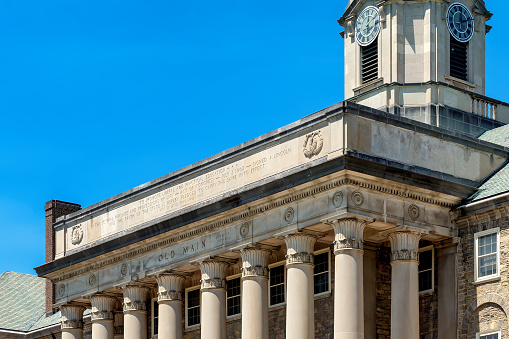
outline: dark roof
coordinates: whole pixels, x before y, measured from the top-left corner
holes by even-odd
[[[471,201],[476,201],[493,196],[503,193],[509,192],[509,164],[507,164],[480,186],[479,192],[474,195]],[[509,147],[509,125],[506,125],[483,133],[478,139],[507,147]]]

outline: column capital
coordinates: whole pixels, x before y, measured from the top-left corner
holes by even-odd
[[[401,226],[386,231],[380,232],[381,235],[385,235],[389,238],[391,245],[391,262],[404,261],[413,261],[418,262],[419,258],[418,252],[419,246],[419,241],[423,234],[424,235],[429,234],[429,231],[409,226]]]
[[[296,233],[288,234],[282,237],[285,242],[287,247],[286,262],[287,266],[295,264],[314,264],[314,257],[313,253],[314,249],[314,245],[316,241],[319,236],[307,233],[301,232]]]
[[[350,218],[334,219],[327,222],[329,224],[333,227],[335,233],[334,248],[334,253],[336,254],[341,251],[346,250],[363,250],[363,235],[364,229],[367,223],[365,220],[358,219],[353,217],[348,217]]]
[[[183,301],[182,292],[182,287],[185,281],[186,277],[181,275],[170,273],[163,273],[156,276],[156,280],[158,284],[158,302],[173,301]]]
[[[123,304],[123,311],[126,312],[137,311],[141,311],[146,312],[146,304],[147,296],[149,289],[143,285],[135,284],[129,284],[121,287],[123,294],[124,299]]]
[[[83,329],[83,313],[86,309],[84,306],[72,304],[67,304],[59,306],[61,314],[61,329]]]
[[[201,272],[201,289],[226,289],[226,271],[230,264],[224,261],[213,259],[205,259],[197,262],[200,268]]]
[[[242,278],[249,277],[268,277],[268,261],[271,250],[261,248],[257,246],[250,246],[252,247],[247,247],[240,250],[239,251],[242,261]]]
[[[117,298],[108,295],[100,294],[95,294],[90,297],[92,307],[91,318],[92,321],[101,320],[114,320],[113,311],[114,307],[117,301]]]

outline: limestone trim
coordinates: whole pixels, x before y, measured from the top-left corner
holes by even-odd
[[[357,250],[363,250],[363,232],[366,225],[366,221],[353,218],[347,218],[343,219],[339,219],[330,221],[335,233],[334,248],[334,253],[336,254],[343,250],[348,250],[352,249]]]
[[[413,261],[418,262],[419,258],[419,240],[423,234],[428,234],[429,231],[407,226],[401,226],[384,232],[380,232],[381,235],[385,235],[389,238],[391,245],[391,261],[392,263],[400,261]]]
[[[477,299],[472,302],[466,310],[463,316],[459,325],[460,333],[462,335],[468,335],[468,325],[471,318],[474,315],[478,308],[486,304],[491,303],[501,307],[507,317],[509,314],[509,304],[501,295],[494,293],[489,293],[482,296],[478,296]]]
[[[314,254],[313,256],[314,249],[314,245],[317,239],[317,236],[299,232],[287,235],[283,237],[287,247],[286,261],[286,265],[288,266],[296,264],[313,264]]]
[[[138,285],[129,285],[122,287],[123,297],[124,295],[123,308],[123,312],[129,312],[140,311],[145,312],[147,311],[146,307],[148,291],[148,288]]]
[[[61,329],[83,329],[83,313],[86,308],[80,305],[67,304],[59,307],[61,314]]]
[[[201,272],[201,289],[226,289],[226,271],[229,266],[229,263],[220,260],[208,259],[210,260],[199,261],[198,264],[200,268]]]
[[[250,208],[244,209],[241,213],[237,213],[230,217],[222,219],[204,226],[201,225],[195,228],[191,228],[187,232],[175,235],[162,241],[118,255],[107,260],[97,262],[93,265],[87,266],[75,271],[63,274],[56,278],[50,280],[55,283],[110,265],[125,261],[130,258],[138,256],[143,253],[152,251],[158,248],[165,247],[169,245],[211,230],[252,217],[258,214],[293,203],[293,202],[307,198],[316,194],[346,186],[353,186],[379,192],[385,194],[411,199],[435,205],[442,207],[451,208],[455,206],[454,202],[449,202],[442,199],[438,199],[430,195],[417,193],[413,190],[409,190],[402,186],[398,187],[393,184],[389,187],[382,184],[378,184],[350,178],[342,178],[311,189],[304,190],[299,193],[292,196],[288,196],[267,204],[263,204]]]
[[[241,256],[242,262],[242,278],[251,277],[263,277],[268,278],[268,262],[271,251],[266,249],[263,249],[255,247],[249,247],[239,251]]]
[[[161,274],[155,277],[158,284],[158,302],[175,301],[182,302],[183,299],[182,294],[182,290],[186,277],[181,275],[175,274]]]
[[[102,320],[114,320],[113,310],[117,301],[115,297],[99,294],[95,294],[90,299],[92,307],[91,314],[91,321]]]

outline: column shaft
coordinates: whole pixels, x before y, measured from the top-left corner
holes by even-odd
[[[247,248],[240,251],[242,258],[242,298],[241,302],[242,312],[242,339],[269,339],[268,310],[268,258],[271,251],[255,248]]]
[[[174,274],[162,274],[156,277],[158,284],[158,312],[158,339],[182,339],[182,287],[186,277]]]
[[[454,338],[457,333],[457,302],[458,298],[457,287],[456,262],[457,258],[457,244],[452,244],[451,246],[443,248],[437,249],[438,289],[438,338]]]
[[[334,339],[364,339],[364,323],[363,258],[363,233],[366,222],[352,218],[346,219],[336,220],[332,222],[335,233],[334,249],[335,257],[335,282],[334,307]]]
[[[314,339],[314,291],[313,250],[316,237],[299,233],[289,235],[285,237],[287,249],[287,296],[286,319],[286,339]]]
[[[207,260],[199,263],[202,275],[201,294],[201,339],[226,339],[226,271],[229,265],[225,262],[214,260]]]
[[[388,235],[391,245],[391,263],[392,267],[391,288],[391,339],[419,339],[419,305],[418,282],[418,254],[419,242],[421,235],[427,233],[426,231],[411,227],[403,226],[393,230],[382,232]]]
[[[124,301],[123,305],[124,313],[124,339],[147,339],[147,318],[146,305],[148,289],[144,287],[136,285],[128,285],[122,288],[124,295]]]

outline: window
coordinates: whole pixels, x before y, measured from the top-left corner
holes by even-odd
[[[499,244],[499,228],[476,233],[474,237],[475,243],[475,280],[478,281],[486,280],[492,278],[499,277],[499,250],[498,252]]]
[[[186,290],[186,327],[196,326],[200,324],[200,287],[198,286]]]
[[[151,320],[152,336],[156,336],[158,333],[158,303],[157,298],[153,298],[151,301],[151,313],[152,315]]]
[[[227,316],[233,316],[237,315],[241,313],[241,281],[240,277],[235,277],[227,280]]]
[[[330,280],[330,253],[329,249],[315,252],[314,263],[314,294],[317,295],[323,294],[329,292]]]
[[[423,248],[419,249],[419,259],[418,274],[419,292],[432,292],[434,289],[434,250],[432,246],[428,246]]]
[[[501,333],[499,332],[491,332],[493,333],[481,334],[478,333],[476,337],[478,339],[501,339]]]
[[[468,43],[460,42],[455,39],[451,36],[450,43],[450,75],[456,78],[461,79],[466,81],[468,80],[467,73],[468,68],[467,67],[467,59]]]
[[[270,289],[269,293],[270,297],[269,301],[269,305],[272,306],[283,304],[285,301],[285,266],[283,263],[273,267],[269,271],[269,283]]]
[[[378,79],[378,37],[371,44],[367,46],[361,47],[361,71],[362,83],[365,83],[374,80]]]

